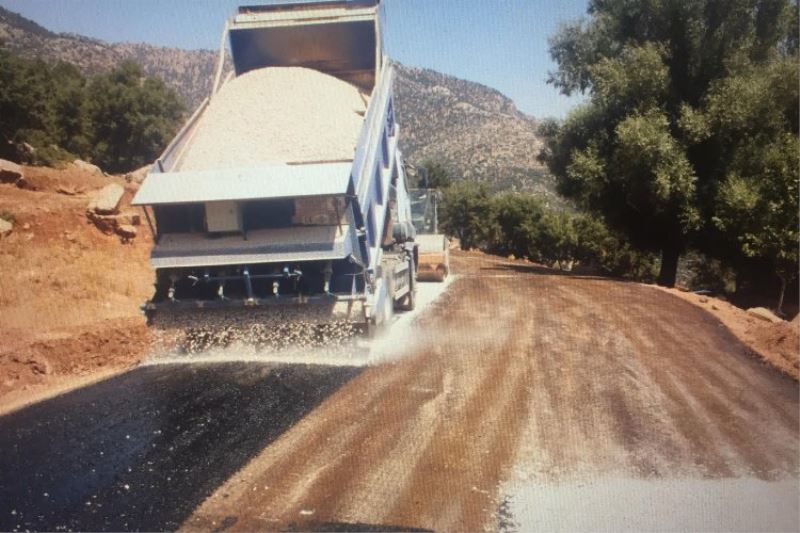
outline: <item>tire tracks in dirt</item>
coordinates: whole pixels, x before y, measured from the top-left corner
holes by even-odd
[[[714,478],[753,474],[765,480],[798,473],[798,384],[747,355],[746,349],[711,316],[681,300],[634,283],[558,274],[519,263],[455,254],[453,267],[461,276],[421,321],[407,356],[365,370],[258,455],[205,501],[184,524],[183,529],[306,529],[421,528],[437,530],[494,530],[500,484],[512,477],[555,483],[620,472],[639,478],[686,475]]]

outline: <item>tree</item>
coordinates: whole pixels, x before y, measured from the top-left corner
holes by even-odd
[[[94,161],[103,167],[116,172],[131,170],[150,162],[156,157],[176,131],[185,108],[178,94],[156,78],[145,78],[141,69],[135,62],[122,62],[113,72],[93,78],[87,89],[87,113],[92,125],[92,150]]]
[[[448,187],[452,181],[451,175],[447,168],[440,163],[433,161],[426,161],[421,167],[420,186],[424,188],[437,189],[443,189]]]
[[[505,192],[491,198],[490,220],[486,222],[489,233],[492,251],[504,255],[512,254],[518,257],[537,258],[538,235],[542,228],[545,215],[545,209],[543,203],[538,197],[510,192]]]
[[[786,0],[654,0],[640,3],[627,0],[591,0],[588,10],[589,19],[566,25],[550,40],[550,52],[558,67],[548,80],[564,93],[583,92],[589,95],[588,102],[571,113],[563,123],[544,123],[541,129],[546,141],[541,157],[557,178],[561,194],[577,199],[578,204],[603,216],[613,227],[625,233],[637,248],[660,250],[662,259],[658,282],[670,286],[674,284],[679,256],[688,244],[715,247],[708,235],[716,231],[714,217],[724,186],[729,151],[716,123],[707,116],[705,107],[712,105],[712,92],[724,81],[791,56],[796,73],[797,40],[797,5]],[[781,87],[789,87],[796,78],[782,70]]]
[[[799,264],[798,251],[800,236],[798,229],[798,169],[800,165],[800,144],[797,124],[800,78],[795,61],[785,59],[767,65],[759,66],[723,80],[713,86],[700,112],[693,112],[690,129],[698,145],[720,154],[719,183],[710,212],[713,224],[707,229],[707,240],[723,243],[738,262],[755,259],[767,265],[779,280],[776,310],[781,311],[787,284],[797,278]]]
[[[15,144],[27,142],[37,147],[36,163],[55,163],[58,158],[66,155],[65,148],[75,153],[83,153],[87,147],[83,106],[85,80],[76,67],[64,62],[51,65],[39,60],[30,60],[18,57],[5,50],[0,50],[0,116],[4,117],[0,122],[0,150],[8,157],[16,158]]]
[[[0,48],[0,117],[0,135],[4,145],[20,141],[20,132],[27,130],[35,130],[42,131],[46,130],[50,121],[47,104],[49,95],[50,85],[47,81],[48,66],[40,61],[29,61],[14,56],[6,50]]]
[[[51,70],[52,87],[51,98],[51,106],[53,118],[53,133],[58,145],[72,153],[84,157],[88,157],[91,146],[88,138],[90,126],[86,111],[85,95],[86,81],[76,66],[65,62],[58,62]]]
[[[477,247],[485,243],[491,221],[491,215],[490,198],[485,185],[472,182],[461,181],[454,184],[446,190],[439,212],[441,225],[445,232],[458,238],[462,249],[467,250]]]
[[[53,64],[22,58],[0,48],[0,155],[14,159],[20,157],[16,147],[24,141],[35,148],[34,163],[51,165],[76,156],[94,161],[110,171],[131,170],[153,160],[164,147],[178,127],[184,107],[178,94],[158,80],[144,77],[140,68],[134,63],[124,63],[112,72],[87,81],[73,64],[62,62]]]

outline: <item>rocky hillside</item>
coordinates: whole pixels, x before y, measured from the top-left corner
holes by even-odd
[[[192,110],[209,93],[218,57],[218,51],[202,50],[186,50],[162,47],[141,43],[109,43],[79,35],[52,32],[24,17],[0,7],[0,44],[16,53],[29,58],[40,58],[46,61],[65,61],[75,64],[88,76],[108,70],[123,60],[129,59],[138,62],[148,75],[159,77],[182,94]]]
[[[428,160],[440,162],[450,169],[457,178],[483,181],[498,189],[510,188],[537,192],[554,199],[552,179],[534,158],[541,144],[536,134],[536,121],[516,109],[512,101],[494,89],[429,70],[401,66],[396,86],[399,119],[403,128],[403,148],[408,161],[418,165]],[[132,59],[141,64],[146,73],[160,78],[184,95],[192,109],[208,94],[216,65],[217,52],[208,50],[189,51],[146,44],[110,43],[74,34],[54,33],[15,13],[0,8],[0,43],[16,53],[49,61],[63,60],[76,64],[88,75],[108,70],[122,60]]]
[[[407,158],[414,163],[421,163],[427,160],[438,161],[451,169],[457,177],[486,182],[498,189],[534,190],[550,196],[555,184],[535,157],[542,144],[536,133],[536,121],[518,110],[510,99],[494,89],[427,69],[400,67],[396,86],[398,118],[403,129],[402,140]]]

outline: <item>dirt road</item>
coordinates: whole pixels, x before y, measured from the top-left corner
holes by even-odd
[[[636,480],[747,478],[769,483],[798,477],[798,383],[763,364],[707,313],[675,297],[638,284],[565,275],[476,255],[458,254],[453,269],[460,275],[408,341],[413,345],[406,356],[363,369],[293,366],[149,367],[0,418],[0,479],[16,480],[1,487],[0,529],[53,529],[64,525],[89,529],[284,530],[366,530],[373,529],[463,530],[502,529],[512,522],[501,504],[511,481],[519,480],[557,487],[609,475]],[[797,509],[766,509],[787,516],[790,524],[797,524]],[[52,508],[37,492],[53,494],[58,490],[60,504]],[[106,460],[100,451],[127,449]]]

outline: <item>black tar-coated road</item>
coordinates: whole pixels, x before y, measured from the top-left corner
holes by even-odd
[[[250,459],[361,370],[351,367],[291,366],[227,363],[212,365],[169,365],[142,367],[119,376],[0,417],[0,531],[31,530],[147,531],[176,529],[202,501]]]

